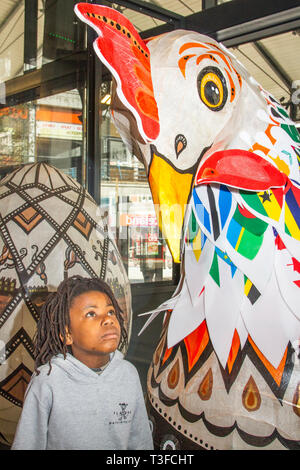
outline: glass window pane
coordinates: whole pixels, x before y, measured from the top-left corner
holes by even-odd
[[[165,241],[160,233],[158,226],[151,194],[143,164],[128,151],[110,118],[109,108],[110,100],[110,82],[103,82],[101,92],[101,107],[102,111],[101,134],[101,207],[106,207],[108,212],[109,224],[113,231],[131,282],[150,282],[172,279],[172,258]]]
[[[54,60],[58,59],[84,48],[85,40],[85,25],[74,15],[74,0],[28,0],[28,16],[25,17],[25,0],[6,0],[1,2],[0,11],[0,83],[34,69]],[[0,103],[1,101],[1,88],[0,90]]]
[[[24,163],[34,160],[34,151],[30,144],[31,140],[30,136],[34,134],[34,130],[30,131],[31,118],[32,102],[12,107],[5,107],[0,109],[0,131],[1,145],[0,149],[1,175],[2,175],[10,171],[14,165],[18,165]]]
[[[83,154],[82,145],[82,103],[81,94],[76,89],[71,91],[62,93],[38,100],[36,106],[36,133],[37,161],[47,162],[68,174],[80,182],[82,182],[82,158]]]
[[[0,82],[4,82],[10,78],[23,74],[24,44],[24,0],[17,2],[6,2],[1,6],[0,29]]]
[[[34,101],[11,107],[0,108],[0,135],[2,144],[0,150],[0,176],[2,177],[13,169],[15,165],[32,162],[46,162],[62,170],[82,183],[82,106],[81,93],[76,89]]]
[[[85,37],[85,30],[84,23],[78,19],[74,12],[75,0],[43,0],[43,8],[40,9],[39,20],[39,28],[40,54],[42,57],[42,64],[61,58],[83,48]]]

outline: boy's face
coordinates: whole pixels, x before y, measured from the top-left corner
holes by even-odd
[[[98,368],[105,364],[109,361],[109,354],[116,350],[120,341],[120,325],[114,308],[110,299],[106,294],[96,291],[89,291],[78,296],[73,299],[70,309],[70,328],[67,332],[67,344],[71,345],[73,355],[90,368]]]

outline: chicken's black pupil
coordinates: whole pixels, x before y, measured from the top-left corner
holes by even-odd
[[[204,94],[207,101],[213,105],[217,105],[219,102],[220,98],[220,94],[218,88],[213,81],[208,81],[205,85],[204,90]]]

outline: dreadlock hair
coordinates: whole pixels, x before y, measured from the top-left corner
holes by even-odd
[[[117,318],[120,324],[121,332],[119,347],[121,349],[128,345],[128,338],[126,329],[124,323],[123,313],[119,306],[109,285],[99,278],[86,278],[76,275],[64,280],[58,287],[57,291],[50,294],[47,298],[41,309],[41,313],[37,326],[37,330],[35,338],[35,372],[39,375],[38,367],[49,362],[50,368],[48,374],[49,375],[52,369],[51,362],[51,358],[61,352],[66,359],[66,353],[71,351],[66,343],[66,326],[70,331],[70,320],[69,311],[75,297],[90,291],[98,291],[107,295],[110,299],[115,310]]]

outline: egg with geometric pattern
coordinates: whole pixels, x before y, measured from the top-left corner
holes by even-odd
[[[40,309],[48,294],[56,290],[61,281],[73,275],[101,278],[109,284],[122,310],[128,337],[131,329],[131,295],[129,281],[113,236],[107,225],[107,220],[101,209],[89,194],[79,183],[54,167],[44,163],[34,163],[20,166],[4,178],[0,183],[0,226],[1,230],[0,247],[0,441],[8,446],[12,443],[16,427],[21,411],[24,394],[34,368],[34,350],[33,341]]]

